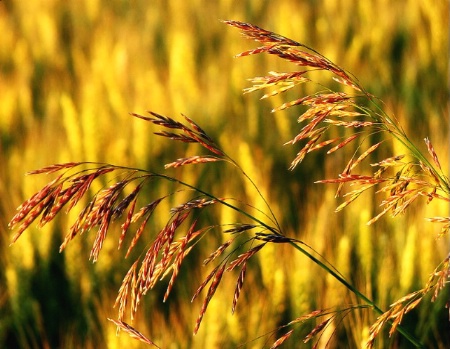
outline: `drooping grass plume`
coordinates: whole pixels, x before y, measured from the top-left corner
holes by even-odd
[[[283,325],[278,329],[293,328],[275,338],[272,349],[295,337],[295,330],[306,321],[317,320],[316,324],[302,339],[306,343],[316,338],[318,344],[327,329],[340,324],[350,311],[373,310],[379,317],[371,327],[366,347],[371,348],[384,326],[390,326],[390,335],[399,331],[414,347],[422,347],[421,343],[401,325],[403,317],[418,305],[428,293],[435,301],[450,280],[449,259],[445,259],[432,273],[425,287],[401,298],[384,311],[345,277],[308,243],[287,235],[280,225],[268,201],[243,169],[193,120],[183,115],[183,122],[149,111],[150,116],[131,114],[161,129],[156,135],[172,141],[195,144],[201,149],[199,153],[164,164],[165,169],[179,168],[187,165],[200,166],[214,166],[216,162],[224,162],[255,187],[265,206],[255,208],[264,218],[255,215],[251,204],[241,204],[207,191],[198,185],[192,185],[176,177],[131,167],[100,163],[74,162],[49,166],[29,173],[33,175],[57,175],[54,179],[21,205],[8,226],[17,231],[11,240],[13,244],[39,216],[39,228],[53,220],[65,207],[67,213],[87,200],[60,246],[62,252],[75,237],[95,231],[90,257],[94,263],[100,258],[102,249],[114,223],[119,221],[118,248],[128,247],[125,256],[137,255],[124,278],[115,303],[118,308],[118,320],[110,320],[133,337],[149,345],[157,345],[123,321],[128,315],[133,322],[143,297],[165,278],[170,276],[163,298],[164,302],[168,299],[187,257],[205,236],[222,233],[226,240],[210,247],[210,252],[201,264],[212,268],[193,294],[192,301],[205,293],[193,332],[198,332],[210,303],[226,275],[233,274],[236,281],[230,296],[231,312],[235,312],[253,261],[267,245],[284,243],[304,255],[342,285],[357,298],[357,304],[332,310],[314,310]],[[322,179],[318,183],[337,184],[336,196],[344,198],[335,211],[342,210],[372,188],[381,197],[380,210],[367,224],[372,224],[388,213],[394,216],[404,213],[417,199],[449,201],[450,183],[443,171],[431,140],[425,138],[428,155],[422,154],[400,126],[397,120],[382,109],[382,103],[364,89],[356,78],[315,50],[293,40],[251,24],[237,21],[224,22],[240,30],[244,37],[258,42],[261,46],[236,55],[242,57],[265,53],[288,61],[301,70],[290,72],[270,72],[265,76],[251,79],[253,86],[245,89],[245,93],[269,89],[261,98],[268,98],[281,94],[301,84],[314,82],[308,77],[313,70],[329,73],[343,91],[335,91],[320,85],[317,92],[288,101],[275,108],[273,112],[301,106],[307,109],[296,119],[301,126],[296,135],[284,144],[300,148],[288,168],[295,171],[309,153],[323,151],[329,156],[345,148],[353,147],[352,155],[337,178]],[[222,206],[236,212],[242,220],[225,225],[217,223],[203,226],[198,217],[217,206]],[[177,187],[173,191],[155,197],[143,196],[143,188],[156,181],[169,181]],[[156,228],[149,224],[156,211],[161,214],[161,202],[179,197],[183,200],[163,213],[167,218],[163,226]],[[398,142],[405,148],[405,154],[393,154],[375,162],[381,148],[390,142]],[[430,221],[444,224],[440,235],[449,234],[449,217],[431,217]],[[92,189],[94,181],[103,187],[94,193]],[[335,129],[346,130],[336,137]]]

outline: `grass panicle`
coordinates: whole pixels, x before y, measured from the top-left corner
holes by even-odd
[[[114,222],[121,221],[117,248],[128,247],[125,256],[135,258],[121,284],[115,304],[118,309],[118,320],[111,320],[118,328],[148,345],[159,347],[124,321],[128,313],[132,322],[142,299],[161,280],[170,276],[162,301],[167,301],[186,258],[200,240],[207,235],[222,233],[227,240],[211,247],[211,253],[203,259],[203,265],[213,268],[193,293],[192,302],[206,291],[193,332],[197,334],[211,300],[227,273],[237,276],[231,303],[231,312],[235,313],[246,277],[251,270],[250,262],[266,245],[284,243],[303,254],[341,284],[359,300],[357,304],[334,310],[314,310],[287,323],[268,335],[272,336],[280,330],[271,348],[276,348],[295,336],[295,330],[306,322],[318,321],[303,339],[304,344],[317,337],[316,347],[331,323],[339,325],[350,312],[363,309],[379,315],[371,328],[366,347],[371,348],[384,326],[390,326],[390,335],[398,331],[415,347],[422,347],[421,343],[401,325],[404,316],[419,305],[427,294],[431,294],[434,302],[449,282],[449,257],[432,272],[426,287],[400,298],[385,312],[360,291],[306,243],[284,233],[266,199],[243,169],[193,120],[183,115],[183,122],[150,111],[148,116],[132,113],[135,117],[151,123],[160,129],[155,135],[174,141],[196,144],[206,153],[177,159],[164,165],[164,169],[177,168],[187,165],[199,166],[221,161],[228,163],[254,186],[266,206],[256,208],[266,219],[258,218],[231,199],[220,197],[172,176],[135,168],[102,163],[76,162],[52,165],[29,173],[33,175],[53,175],[57,176],[20,206],[8,227],[16,230],[12,243],[39,217],[38,227],[42,227],[52,220],[66,207],[66,212],[85,203],[60,246],[62,252],[75,237],[95,230],[90,258],[94,263],[100,258],[102,249]],[[343,91],[333,91],[320,84],[318,92],[283,103],[271,111],[276,112],[300,106],[306,109],[297,120],[300,126],[296,135],[284,144],[300,148],[288,168],[294,171],[311,152],[324,151],[327,157],[345,148],[353,147],[353,154],[337,177],[324,179],[317,182],[337,185],[336,196],[344,198],[335,211],[340,211],[371,189],[381,196],[380,211],[367,222],[371,225],[389,212],[393,217],[402,214],[418,199],[449,201],[450,186],[431,141],[425,138],[428,155],[422,154],[411,141],[395,119],[382,110],[382,103],[364,89],[356,78],[313,49],[288,38],[248,23],[236,21],[224,21],[230,26],[237,28],[243,36],[261,44],[256,48],[240,53],[237,57],[265,54],[273,55],[292,63],[300,71],[288,72],[273,72],[251,79],[253,86],[244,89],[244,93],[264,91],[262,99],[273,97],[306,83],[315,83],[308,76],[311,71],[329,72]],[[202,226],[198,215],[218,205],[236,212],[243,221]],[[149,223],[162,202],[182,196],[182,202],[163,213],[168,217],[164,226],[155,230]],[[168,181],[177,187],[174,191],[149,199],[148,192],[143,196],[143,187],[157,180]],[[390,142],[399,142],[406,154],[393,154],[376,161],[380,148]],[[430,217],[428,221],[443,224],[440,236],[447,235],[450,228],[450,217]],[[93,182],[100,184],[101,190],[93,191]],[[138,244],[145,237],[145,244]]]

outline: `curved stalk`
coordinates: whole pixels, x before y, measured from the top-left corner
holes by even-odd
[[[331,269],[324,263],[311,254],[300,246],[293,242],[289,242],[294,248],[302,253],[323,269],[332,276],[339,282],[352,292],[360,299],[366,303],[376,311],[380,315],[384,313],[377,305],[346,280],[345,278],[335,271]],[[417,348],[425,348],[425,346],[416,338],[400,325],[398,325],[397,330],[400,333],[412,344]]]

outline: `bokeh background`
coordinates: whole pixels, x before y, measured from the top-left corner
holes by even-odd
[[[309,45],[357,76],[364,87],[384,101],[386,110],[395,116],[424,152],[423,137],[430,137],[444,167],[448,169],[448,1],[422,0],[341,0],[147,1],[99,0],[59,1],[55,0],[0,1],[0,348],[142,348],[142,344],[117,331],[107,318],[117,318],[112,306],[123,277],[131,264],[117,249],[115,236],[105,246],[95,266],[88,259],[92,234],[77,239],[60,255],[57,250],[71,219],[63,216],[41,231],[31,227],[14,245],[8,246],[12,235],[6,226],[18,205],[51,179],[45,176],[25,177],[25,172],[51,164],[70,161],[102,161],[163,172],[163,164],[195,149],[188,147],[174,148],[170,142],[152,136],[154,129],[142,121],[130,117],[129,112],[144,113],[148,110],[175,117],[183,113],[197,121],[250,175],[268,200],[287,233],[303,240],[324,256],[365,293],[384,308],[403,295],[423,286],[432,270],[448,254],[448,239],[435,239],[441,227],[424,221],[425,216],[448,215],[448,207],[438,204],[412,207],[409,214],[394,219],[387,217],[370,228],[364,225],[377,210],[375,198],[367,195],[339,214],[332,213],[339,202],[333,198],[335,187],[312,184],[315,180],[336,176],[345,165],[345,154],[330,159],[321,154],[309,157],[293,172],[287,171],[296,149],[281,146],[296,134],[298,111],[269,113],[282,99],[259,101],[260,93],[242,95],[242,89],[249,86],[248,78],[292,67],[272,57],[232,58],[236,54],[256,45],[241,38],[237,31],[220,22],[220,18],[247,21]],[[196,337],[191,335],[201,302],[190,303],[190,297],[209,270],[193,265],[185,270],[167,303],[161,303],[166,283],[147,296],[134,325],[163,348],[254,348],[268,347],[275,338],[260,337],[286,322],[312,310],[355,302],[343,288],[303,257],[284,246],[266,247],[248,274],[236,315],[230,315],[235,278],[229,278],[218,290]],[[405,326],[431,348],[450,347],[450,332],[445,294],[434,303],[428,301],[404,319]],[[234,196],[264,209],[263,204],[249,184],[234,179],[224,167],[212,165],[200,170],[189,169],[176,174],[221,196]],[[375,316],[368,310],[347,316],[328,347],[360,347]],[[382,336],[377,344],[381,348],[410,348],[397,334],[390,340]],[[211,222],[228,223],[241,219],[225,209],[208,218]],[[308,324],[285,347],[311,346],[300,341],[313,324]],[[213,250],[205,243],[197,251],[200,261]],[[167,216],[158,215],[154,224],[163,223]],[[295,92],[308,93],[308,86]],[[223,239],[218,231],[215,244]],[[171,190],[162,184],[158,191]]]

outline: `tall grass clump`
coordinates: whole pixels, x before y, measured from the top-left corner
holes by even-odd
[[[163,303],[168,299],[181,273],[192,273],[200,266],[210,267],[209,273],[193,292],[192,301],[202,297],[199,313],[193,329],[194,335],[198,332],[211,301],[226,276],[234,278],[230,301],[231,313],[235,312],[249,273],[253,272],[254,260],[269,246],[285,245],[309,259],[328,276],[336,280],[350,295],[331,308],[314,309],[282,324],[269,333],[262,334],[275,348],[296,337],[306,342],[315,341],[314,347],[331,345],[333,338],[341,336],[339,328],[351,324],[351,314],[363,312],[376,314],[376,320],[370,324],[364,339],[366,348],[373,348],[377,338],[398,332],[410,346],[425,347],[409,327],[403,325],[403,320],[425,300],[434,302],[440,297],[450,278],[450,254],[435,267],[423,287],[401,297],[387,309],[382,309],[372,295],[367,295],[347,276],[328,261],[327,256],[317,252],[312,243],[285,233],[293,229],[284,227],[272,208],[270,201],[236,160],[231,157],[205,130],[189,117],[184,116],[179,120],[150,111],[148,115],[133,113],[132,116],[160,128],[156,135],[173,141],[198,145],[199,151],[166,163],[163,168],[170,172],[152,172],[144,169],[106,163],[74,162],[53,165],[28,173],[33,175],[50,174],[55,177],[21,205],[8,226],[14,230],[13,244],[35,220],[40,228],[52,221],[63,210],[69,213],[76,205],[81,208],[60,246],[62,252],[75,237],[93,230],[95,234],[89,258],[94,262],[98,260],[107,235],[113,233],[115,222],[121,222],[116,238],[119,249],[127,249],[123,254],[133,260],[122,282],[115,304],[118,309],[117,319],[110,319],[118,328],[144,343],[159,346],[132,326],[143,297],[165,279]],[[364,89],[358,79],[315,50],[293,40],[250,24],[236,21],[224,22],[240,30],[244,37],[259,42],[259,47],[240,53],[238,57],[267,54],[289,62],[297,69],[289,72],[273,72],[251,79],[252,86],[245,89],[245,93],[264,91],[263,99],[283,94],[291,95],[294,88],[302,84],[311,84],[308,95],[290,100],[274,108],[273,112],[297,107],[302,111],[297,120],[300,126],[298,133],[284,145],[296,147],[296,154],[289,167],[293,172],[311,152],[325,151],[327,157],[350,149],[351,156],[342,163],[342,169],[336,177],[324,179],[316,182],[336,185],[336,195],[341,201],[335,210],[339,212],[365,194],[379,197],[379,207],[366,224],[372,225],[388,214],[395,217],[402,214],[417,200],[450,202],[450,184],[430,139],[424,138],[424,148],[410,139],[396,118],[385,111],[382,101]],[[258,206],[227,195],[220,195],[202,187],[202,181],[192,184],[184,179],[182,170],[186,165],[205,166],[218,166],[222,163],[251,184],[258,194],[262,205]],[[428,217],[429,221],[443,225],[438,237],[447,236],[450,229],[450,217]],[[224,223],[214,219],[219,207],[232,211],[238,220]],[[149,194],[151,186],[160,181],[169,183],[168,192],[162,194]],[[208,244],[209,255],[198,257],[192,251],[200,244]],[[318,73],[323,73],[332,79],[328,85],[315,82]],[[155,215],[168,217],[160,228],[151,220]],[[388,153],[393,149],[402,149],[402,153]],[[231,177],[221,176],[218,180],[226,181]]]

